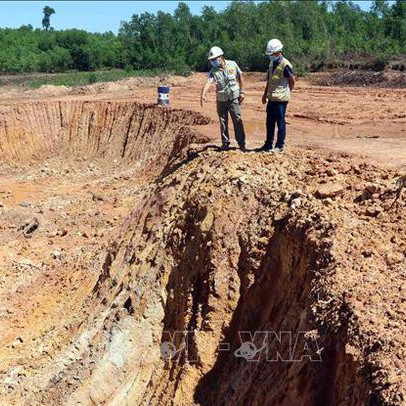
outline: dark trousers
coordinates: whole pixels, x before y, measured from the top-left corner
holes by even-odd
[[[225,146],[230,144],[230,141],[228,129],[228,115],[230,114],[232,119],[236,140],[240,147],[245,147],[245,133],[242,118],[241,111],[241,107],[237,98],[234,100],[229,100],[225,102],[217,102],[217,111],[219,118],[222,144]]]
[[[278,128],[278,132],[277,141],[275,147],[278,148],[283,148],[284,146],[286,134],[286,127],[285,116],[288,102],[282,102],[268,101],[266,110],[267,114],[266,121],[267,134],[266,141],[266,147],[271,148],[273,147],[275,131],[275,127],[277,123]]]

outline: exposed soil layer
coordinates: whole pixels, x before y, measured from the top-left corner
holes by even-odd
[[[187,144],[204,138],[188,126],[207,123],[211,121],[195,112],[165,109],[131,102],[70,102],[12,104],[1,107],[0,132],[2,159],[0,163],[0,216],[0,266],[2,270],[0,301],[2,328],[2,392],[13,395],[12,400],[2,400],[1,404],[23,404],[23,398],[14,396],[14,389],[19,381],[34,373],[37,377],[47,372],[47,365],[57,352],[71,341],[71,318],[77,317],[104,260],[107,244],[117,236],[119,227],[138,199],[139,189],[163,174],[171,172],[186,159]],[[35,384],[30,390],[37,391]]]
[[[195,112],[165,109],[133,102],[72,100],[15,104],[1,107],[0,128],[1,167],[0,262],[3,276],[0,281],[1,403],[8,405],[163,405],[263,404],[280,405],[403,405],[406,397],[405,353],[406,201],[395,182],[403,173],[399,170],[357,163],[349,155],[292,147],[283,155],[217,151],[193,126],[211,121]],[[260,350],[249,359],[245,341]],[[276,347],[280,358],[272,359]]]
[[[182,149],[196,138],[191,130],[184,130],[187,125],[207,124],[211,121],[197,113],[180,110],[161,109],[153,105],[145,105],[134,102],[57,101],[59,102],[39,102],[2,106],[0,112],[0,153],[4,161],[13,161],[42,160],[50,157],[95,159],[100,158],[111,160],[117,159],[130,161],[147,171],[152,171],[155,167],[162,168],[170,160],[178,156]]]

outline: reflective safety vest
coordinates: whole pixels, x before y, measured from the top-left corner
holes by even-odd
[[[216,85],[217,95],[217,101],[223,102],[230,100],[234,100],[238,98],[240,94],[240,90],[239,85],[237,78],[238,74],[241,72],[236,62],[229,60],[225,60],[225,65],[224,69],[212,68],[209,74],[209,77],[213,78]]]
[[[284,70],[286,66],[292,67],[291,63],[283,56],[282,59],[273,71],[273,64],[272,60],[269,66],[268,77],[268,91],[267,96],[270,101],[284,102],[290,100],[290,91],[288,78],[284,77]]]

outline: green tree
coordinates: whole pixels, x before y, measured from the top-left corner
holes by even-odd
[[[387,0],[374,0],[372,7],[372,13],[380,17],[384,17],[387,16],[390,11],[390,8],[388,4]]]
[[[46,6],[43,8],[43,12],[44,16],[42,20],[42,25],[46,32],[47,31],[48,31],[50,27],[50,19],[51,15],[55,14],[55,10],[52,8],[48,6]]]
[[[406,38],[406,2],[400,0],[396,0],[392,7],[392,19],[391,28],[392,26],[391,33],[393,38],[397,41],[403,45],[403,49],[405,49],[404,46]]]

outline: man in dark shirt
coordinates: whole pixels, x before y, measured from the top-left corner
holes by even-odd
[[[267,111],[266,125],[267,129],[267,135],[265,143],[261,149],[264,151],[271,151],[277,153],[283,152],[286,135],[286,125],[285,116],[288,103],[290,99],[290,94],[295,84],[295,79],[291,63],[283,56],[282,52],[283,44],[277,39],[273,39],[268,42],[266,52],[270,59],[270,62],[267,77],[267,82],[262,99],[262,103],[267,105],[266,111]],[[278,127],[278,135],[275,147],[273,147],[276,124]]]

